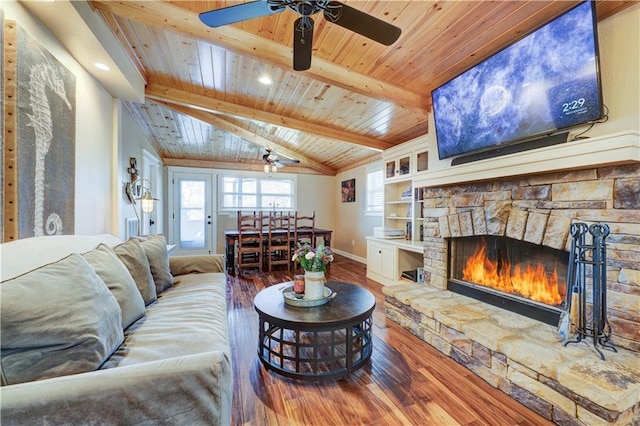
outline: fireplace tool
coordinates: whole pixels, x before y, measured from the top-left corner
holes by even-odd
[[[577,343],[589,337],[593,340],[594,349],[599,353],[601,360],[606,358],[598,346],[618,352],[610,339],[611,330],[607,317],[606,294],[606,245],[605,240],[610,232],[609,227],[605,224],[600,223],[589,226],[583,223],[572,223],[571,228],[571,235],[572,239],[567,277],[567,302],[569,306],[569,319],[571,323],[571,332],[576,334],[575,340],[565,341],[564,346],[570,343]],[[588,311],[587,296],[587,270],[590,266],[592,271],[591,288],[592,299],[590,312]],[[592,244],[588,245],[586,241],[587,231],[592,237]]]

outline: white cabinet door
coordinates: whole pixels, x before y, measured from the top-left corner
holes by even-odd
[[[394,247],[373,241],[368,241],[368,257],[367,255],[368,262],[367,267],[372,276],[376,275],[389,280],[394,280],[395,251]]]

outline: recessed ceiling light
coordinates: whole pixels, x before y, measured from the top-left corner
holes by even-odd
[[[110,70],[110,67],[102,63],[98,62],[94,63],[94,65],[95,67],[101,70],[106,71]]]
[[[258,78],[258,81],[263,84],[268,85],[272,84],[272,80],[271,79],[268,75],[264,74]]]

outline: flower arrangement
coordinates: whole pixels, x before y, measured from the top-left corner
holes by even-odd
[[[293,254],[292,261],[298,261],[303,269],[306,271],[325,271],[329,263],[334,260],[333,252],[330,248],[320,244],[317,248],[312,247],[308,244],[302,244],[298,243],[297,248]]]

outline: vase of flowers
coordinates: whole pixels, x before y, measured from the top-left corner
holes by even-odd
[[[291,260],[299,262],[302,268],[305,272],[305,299],[312,300],[322,299],[324,295],[325,272],[328,265],[334,259],[333,254],[330,248],[320,244],[317,248],[312,247],[308,244],[302,244],[298,243],[297,248]]]

